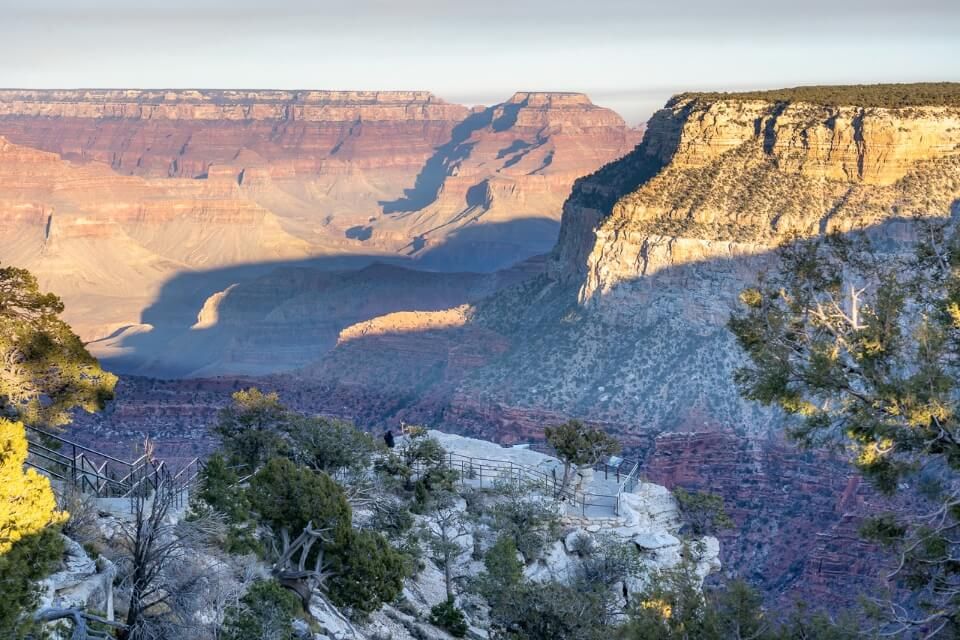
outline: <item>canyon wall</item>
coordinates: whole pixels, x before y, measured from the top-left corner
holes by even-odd
[[[67,319],[107,364],[121,371],[165,375],[262,372],[294,368],[320,356],[342,327],[388,311],[438,308],[437,299],[428,297],[429,278],[413,288],[425,299],[396,295],[381,286],[384,303],[348,317],[317,304],[283,324],[266,322],[238,337],[239,318],[266,318],[274,308],[252,307],[281,289],[291,298],[317,292],[310,282],[330,280],[324,273],[334,271],[362,291],[365,286],[345,271],[380,261],[446,272],[492,272],[549,251],[555,239],[564,197],[575,180],[629,151],[642,136],[611,111],[595,105],[583,94],[522,93],[489,108],[449,104],[427,92],[59,90],[0,90],[0,224],[8,231],[0,241],[0,261],[30,268],[46,287],[65,298]],[[472,277],[463,277],[442,306],[458,305],[479,298]],[[315,337],[312,348],[290,349],[276,340],[278,328]],[[197,322],[213,304],[222,311]],[[275,287],[264,294],[249,293],[258,286]],[[312,270],[311,277],[284,277]],[[291,269],[268,279],[275,268]]]
[[[741,291],[775,263],[777,245],[791,237],[865,229],[895,251],[913,237],[912,217],[944,218],[960,211],[960,109],[939,107],[885,108],[829,107],[812,104],[688,98],[673,101],[649,122],[645,141],[628,156],[577,182],[565,206],[559,239],[543,274],[459,311],[455,325],[439,329],[424,322],[423,332],[381,330],[367,339],[354,337],[299,374],[270,381],[291,396],[300,384],[320,389],[329,402],[305,403],[371,424],[420,421],[508,442],[536,438],[544,426],[574,416],[597,422],[645,458],[647,471],[660,482],[720,492],[733,508],[739,527],[726,538],[724,563],[759,584],[771,600],[785,606],[798,597],[831,608],[881,577],[884,556],[856,539],[860,518],[884,506],[839,457],[802,454],[782,439],[782,416],[741,398],[732,380],[744,360],[725,325]],[[350,362],[349,382],[334,374]]]
[[[602,425],[644,460],[645,472],[660,483],[720,492],[733,513],[738,528],[725,536],[723,564],[762,587],[770,602],[784,608],[797,598],[828,609],[851,602],[850,594],[878,584],[886,557],[856,537],[860,518],[885,506],[840,457],[798,451],[782,438],[782,416],[741,398],[731,379],[743,359],[725,325],[739,292],[776,261],[776,246],[791,237],[865,228],[894,249],[912,237],[911,216],[944,218],[960,210],[960,109],[940,107],[883,108],[688,96],[673,100],[651,120],[643,143],[621,160],[577,181],[563,208],[559,240],[541,268],[515,284],[472,303],[411,313],[395,310],[342,329],[334,349],[294,373],[255,379],[160,383],[138,380],[124,388],[113,411],[83,426],[95,434],[115,434],[138,422],[176,442],[178,420],[199,429],[175,408],[165,414],[157,398],[203,397],[211,405],[227,401],[222,389],[254,384],[275,389],[295,408],[353,419],[371,428],[418,422],[510,443],[538,438],[546,425],[576,416]],[[483,114],[482,128],[496,129],[527,117],[519,108],[515,121],[506,106],[502,112]],[[458,158],[455,144],[444,158]]]
[[[431,268],[495,270],[549,249],[553,243],[562,203],[574,180],[631,150],[643,133],[628,127],[616,113],[592,104],[583,94],[518,93],[504,103],[487,108],[449,104],[426,92],[267,91],[0,90],[0,134],[15,144],[56,153],[68,161],[105,163],[119,174],[149,177],[217,179],[235,182],[242,194],[278,215],[293,234],[329,250],[425,257]]]

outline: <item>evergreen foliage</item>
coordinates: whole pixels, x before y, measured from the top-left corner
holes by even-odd
[[[843,445],[853,452],[856,466],[882,490],[891,494],[913,479],[916,513],[904,517],[891,514],[866,526],[865,530],[900,553],[899,579],[915,593],[915,608],[890,607],[893,632],[919,630],[928,637],[960,633],[960,449],[960,237],[945,223],[916,223],[919,240],[915,257],[882,254],[865,236],[837,236],[795,243],[782,248],[780,270],[761,279],[760,286],[742,293],[742,308],[728,323],[751,362],[736,378],[746,397],[781,408],[791,419],[791,434],[804,445]]]
[[[191,494],[188,519],[198,519],[211,514],[220,514],[226,525],[226,538],[223,545],[229,553],[240,554],[251,552],[260,553],[263,549],[256,538],[253,525],[250,521],[251,506],[245,489],[241,486],[238,476],[221,453],[216,453],[209,457],[199,475],[196,488]]]
[[[57,526],[65,521],[69,514],[57,510],[55,498],[48,479],[32,469],[24,469],[28,451],[27,439],[23,424],[0,418],[0,638],[21,638],[34,628],[27,615],[36,605],[36,590],[34,582],[43,577],[56,566],[63,551],[63,545]]]
[[[429,619],[432,624],[445,630],[454,637],[459,638],[465,637],[468,630],[468,626],[462,611],[457,607],[452,599],[449,599],[432,607]]]
[[[485,573],[481,575],[488,580],[492,586],[485,595],[492,594],[502,590],[511,588],[520,582],[523,577],[523,565],[517,557],[518,550],[511,536],[507,535],[501,535],[486,553],[484,559]]]
[[[336,477],[340,472],[364,470],[369,467],[373,454],[383,448],[380,442],[368,433],[358,429],[351,423],[319,417],[298,417],[289,428],[294,460],[316,471],[322,471]]]
[[[393,548],[382,534],[367,530],[351,530],[345,541],[333,549],[333,574],[328,584],[330,598],[336,604],[362,615],[374,612],[384,604],[392,601],[400,594],[406,574],[406,564],[402,555]]]
[[[563,479],[559,493],[564,495],[571,480],[574,469],[580,466],[592,466],[609,456],[619,453],[621,449],[620,442],[599,429],[590,427],[578,420],[570,420],[565,423],[545,429],[545,438],[564,465]]]
[[[689,99],[709,102],[721,100],[748,101],[756,100],[783,103],[809,103],[826,107],[855,106],[866,108],[904,108],[924,106],[960,106],[960,83],[950,82],[932,83],[877,84],[871,85],[836,85],[804,86],[773,90],[742,92],[692,92],[680,94],[671,99],[667,106]]]
[[[248,474],[256,472],[267,460],[288,453],[288,446],[282,435],[293,419],[292,415],[280,402],[277,393],[264,393],[255,388],[235,392],[232,396],[232,402],[220,412],[219,419],[213,431],[221,437],[224,449],[230,457],[229,462],[240,467]]]
[[[53,427],[69,423],[70,412],[76,408],[92,411],[100,409],[112,396],[116,378],[102,370],[80,340],[59,317],[64,305],[55,295],[40,292],[36,278],[26,270],[7,267],[0,269],[0,437],[0,637],[19,638],[35,629],[29,614],[36,604],[35,582],[53,569],[64,551],[58,528],[70,515],[59,510],[48,479],[31,469],[25,469],[29,446],[24,424]]]
[[[694,535],[714,534],[719,530],[733,527],[734,523],[726,512],[723,499],[721,496],[707,492],[688,491],[680,487],[673,489],[673,494],[678,503],[683,521]]]
[[[298,598],[273,580],[260,580],[253,584],[237,605],[227,609],[220,637],[221,640],[295,640],[299,637],[292,624],[294,617],[302,613]]]
[[[836,623],[823,614],[812,612],[801,606],[786,617],[764,610],[761,595],[744,582],[736,580],[704,593],[692,564],[686,562],[671,570],[662,571],[652,576],[645,590],[634,598],[626,623],[619,631],[620,640],[850,640],[875,637],[860,626],[845,620]]]
[[[276,547],[283,541],[289,542],[305,531],[308,524],[320,533],[319,542],[310,549],[306,564],[312,567],[318,559],[323,581],[319,586],[335,604],[361,615],[377,610],[384,602],[389,602],[399,594],[406,571],[404,557],[394,549],[382,534],[372,531],[359,531],[352,528],[352,512],[343,489],[327,473],[314,471],[287,458],[277,457],[268,460],[250,479],[247,487],[240,487],[233,472],[222,458],[215,458],[205,471],[195,510],[211,509],[223,513],[234,528],[234,538],[228,538],[228,549],[232,544],[242,550],[254,549],[266,554],[267,548],[275,548],[275,555],[283,550]],[[255,526],[266,527],[271,534],[265,544],[251,545],[251,530]]]
[[[351,510],[342,488],[325,473],[317,473],[305,467],[299,467],[286,458],[273,458],[267,462],[261,470],[251,478],[247,494],[247,498],[260,523],[269,526],[276,534],[285,529],[295,536],[311,522],[315,528],[328,530],[331,538],[338,539],[344,537],[351,524]]]
[[[0,419],[0,556],[7,553],[19,540],[38,533],[50,526],[64,522],[69,514],[57,511],[56,500],[48,479],[32,469],[24,469],[28,453],[28,444],[23,424]]]
[[[532,562],[540,557],[549,541],[559,535],[561,521],[556,501],[545,499],[543,495],[525,485],[509,481],[497,485],[496,492],[499,499],[489,508],[493,529],[501,535],[510,537],[526,562]]]
[[[53,571],[58,564],[64,549],[63,541],[56,527],[50,527],[21,537],[4,553],[0,555],[0,638],[18,640],[32,636],[38,630],[28,614],[37,606],[38,592],[35,583]]]
[[[54,427],[70,422],[70,411],[78,407],[91,412],[99,410],[112,398],[116,377],[103,371],[68,325],[59,318],[64,306],[56,295],[40,292],[36,278],[26,270],[12,267],[0,268],[0,376],[0,414],[26,424]]]

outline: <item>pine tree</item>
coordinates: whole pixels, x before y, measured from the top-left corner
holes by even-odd
[[[67,519],[68,514],[57,510],[55,499],[49,480],[32,469],[23,469],[27,456],[27,442],[24,426],[20,423],[0,419],[0,595],[0,638],[23,638],[32,627],[26,614],[36,605],[36,594],[34,581],[43,577],[55,564],[62,552],[63,546],[56,527]]]

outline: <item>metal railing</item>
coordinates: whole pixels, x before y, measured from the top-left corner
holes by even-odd
[[[615,500],[613,507],[615,514],[619,516],[622,512],[622,496],[626,493],[633,493],[640,481],[640,463],[639,459],[624,458],[612,459],[599,462],[591,466],[595,473],[603,473],[604,479],[609,480],[612,476],[617,482],[616,495],[602,494],[588,494],[601,501],[611,498]],[[542,441],[525,445],[529,449],[555,458],[558,457],[554,449]],[[615,459],[617,464],[611,464]]]
[[[618,489],[616,493],[600,493],[587,491],[576,485],[563,488],[563,478],[556,475],[556,466],[549,473],[543,470],[506,460],[498,460],[474,457],[449,452],[445,455],[444,462],[446,467],[456,472],[461,485],[471,485],[481,489],[486,488],[493,488],[498,485],[516,483],[519,488],[525,484],[541,487],[548,493],[568,504],[575,511],[579,511],[583,517],[587,517],[587,511],[592,507],[612,510],[615,515],[620,515],[621,507],[621,493],[627,485],[630,478],[636,475],[639,464],[635,463],[631,471],[631,476],[618,476]]]
[[[26,463],[51,478],[74,487],[80,492],[93,495],[99,498],[124,498],[136,495],[141,491],[154,492],[163,484],[172,482],[177,493],[178,506],[182,506],[186,500],[188,490],[198,477],[203,465],[199,458],[193,459],[178,472],[172,474],[165,462],[146,454],[132,461],[126,461],[90,448],[53,433],[33,427],[27,426],[29,456]]]
[[[617,498],[617,506],[616,510],[618,516],[622,511],[622,496],[626,493],[632,493],[636,488],[639,482],[640,466],[639,461],[634,461],[632,466],[627,473],[623,476],[618,485]],[[618,479],[619,477],[619,466],[618,468]]]

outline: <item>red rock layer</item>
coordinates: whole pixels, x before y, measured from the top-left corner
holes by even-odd
[[[453,127],[468,115],[466,107],[445,103],[427,92],[235,91],[157,91],[109,90],[44,91],[0,90],[0,134],[16,143],[61,154],[65,158],[104,162],[121,173],[152,176],[202,177],[214,164],[232,164],[240,159],[266,165],[273,177],[338,170],[346,157],[351,165],[367,169],[398,169],[416,172],[435,147],[447,142]]]
[[[647,478],[670,488],[681,487],[720,494],[737,527],[720,534],[723,567],[728,574],[741,576],[763,590],[772,604],[787,612],[797,601],[836,611],[856,605],[860,593],[875,593],[891,560],[882,550],[864,541],[857,533],[865,515],[889,506],[855,473],[846,461],[818,452],[803,452],[774,436],[763,440],[718,432],[662,434],[655,439],[643,469]]]

